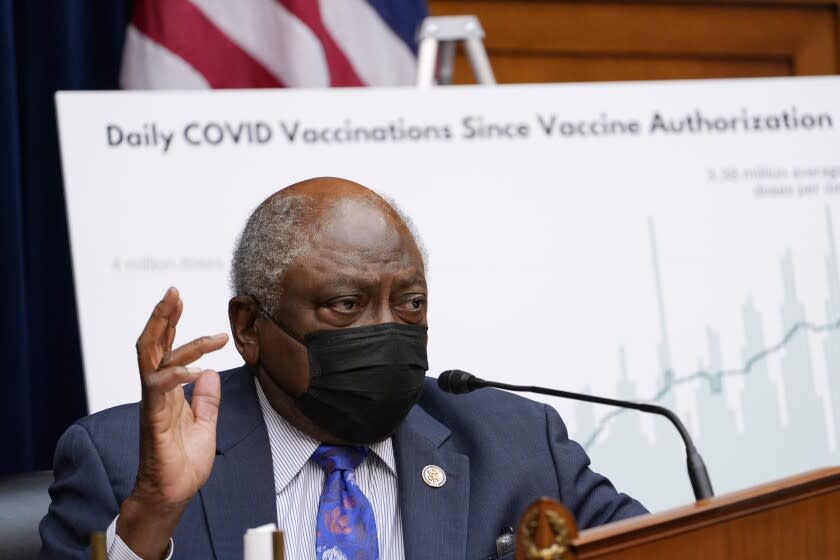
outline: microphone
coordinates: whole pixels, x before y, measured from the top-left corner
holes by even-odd
[[[683,440],[686,450],[688,474],[696,500],[713,497],[714,493],[708,473],[702,458],[695,447],[687,430],[675,413],[664,407],[656,405],[626,401],[534,386],[522,386],[483,380],[467,372],[459,370],[447,370],[439,375],[438,384],[443,391],[454,394],[468,393],[477,389],[485,387],[493,387],[512,391],[529,392],[606,405],[637,410],[664,416],[675,426]]]

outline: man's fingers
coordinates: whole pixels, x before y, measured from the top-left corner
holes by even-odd
[[[193,388],[191,403],[193,414],[197,422],[204,422],[213,425],[216,423],[220,401],[220,378],[217,372],[210,370],[204,370],[195,382]]]
[[[161,367],[178,366],[185,366],[197,360],[205,354],[215,351],[223,347],[227,343],[228,335],[224,333],[220,333],[212,336],[206,336],[198,338],[181,346],[170,353],[161,364]]]
[[[202,372],[201,368],[177,366],[159,370],[142,376],[141,381],[144,403],[154,405],[161,401],[166,393],[182,384],[192,382],[196,380]]]
[[[164,346],[164,350],[167,351],[171,349],[176,335],[176,327],[182,314],[183,308],[183,299],[178,298],[176,309],[169,321],[168,328],[167,326],[166,340]]]
[[[139,365],[141,373],[157,370],[164,352],[169,349],[164,347],[170,326],[174,329],[179,313],[179,307],[180,297],[176,288],[170,287],[165,293],[161,301],[156,305],[137,342],[136,347]]]

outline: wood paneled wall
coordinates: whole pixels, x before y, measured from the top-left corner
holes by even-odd
[[[620,0],[610,2],[571,0],[429,0],[431,15],[477,14],[486,32],[485,43],[498,83],[704,78],[833,74],[840,72],[840,0],[720,0],[716,1],[676,0],[666,2]],[[455,83],[470,83],[474,80],[462,52],[456,59]]]

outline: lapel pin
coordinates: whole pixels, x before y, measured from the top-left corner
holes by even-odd
[[[442,468],[435,465],[426,465],[422,471],[422,480],[429,486],[435,488],[442,487],[446,481],[446,475]]]

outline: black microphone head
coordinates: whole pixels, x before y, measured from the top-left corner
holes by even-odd
[[[460,394],[467,393],[484,386],[483,380],[482,380],[467,372],[459,370],[447,370],[440,374],[438,380],[438,384],[441,389],[446,392],[456,394]]]

